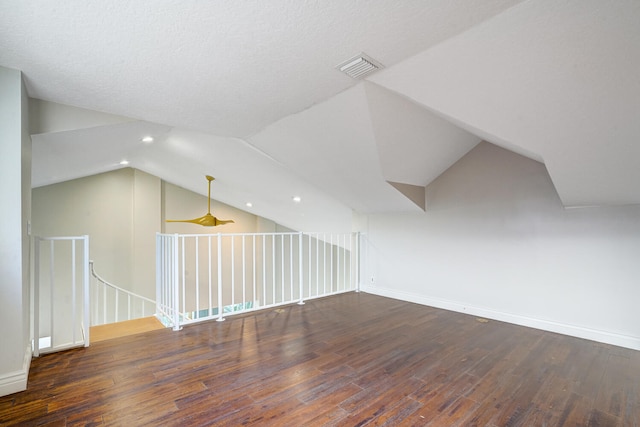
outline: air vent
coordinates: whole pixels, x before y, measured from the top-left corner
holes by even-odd
[[[364,54],[360,54],[336,66],[336,68],[354,79],[359,79],[379,69],[383,68],[383,65]]]

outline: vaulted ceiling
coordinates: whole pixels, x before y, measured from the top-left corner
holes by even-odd
[[[313,1],[289,0],[228,2],[174,1],[36,1],[13,0],[0,2],[0,65],[22,70],[29,95],[40,101],[33,101],[34,187],[119,168],[121,160],[175,184],[206,194],[205,174],[215,175],[214,198],[298,229],[344,229],[350,227],[352,212],[419,212],[426,207],[419,196],[421,190],[483,140],[544,163],[565,207],[640,203],[640,4],[637,0],[519,0]],[[334,66],[363,51],[385,67],[361,80],[351,79]],[[147,134],[156,138],[151,145],[139,141]],[[291,204],[292,195],[302,196],[302,203]]]

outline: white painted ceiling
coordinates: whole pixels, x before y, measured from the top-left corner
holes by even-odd
[[[640,3],[636,0],[520,0],[312,1],[289,0],[225,2],[177,1],[40,1],[6,0],[0,3],[0,65],[22,70],[30,97],[51,102],[36,102],[38,126],[34,129],[34,187],[122,167],[117,162],[126,157],[132,166],[206,195],[205,173],[215,175],[214,198],[243,209],[246,201],[254,202],[253,212],[297,229],[343,229],[350,226],[351,210],[361,213],[421,210],[387,182],[425,186],[483,139],[544,163],[565,206],[640,203]],[[341,74],[333,66],[360,52],[367,53],[386,67],[361,82]],[[151,146],[139,143],[145,133],[157,137]],[[300,195],[304,202],[292,207],[291,196]]]
[[[521,4],[392,68],[372,76],[371,80],[411,99],[488,141],[520,153],[534,153],[533,157],[544,162],[564,206],[640,204],[640,2],[636,0],[537,0]]]

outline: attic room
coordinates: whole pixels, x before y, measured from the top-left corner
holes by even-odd
[[[148,412],[117,415],[120,372],[116,368],[94,396],[109,395],[81,414],[99,421],[190,424],[303,422],[309,425],[353,425],[383,421],[421,425],[521,424],[526,425],[638,425],[640,373],[640,329],[637,312],[640,242],[640,48],[640,4],[632,0],[564,1],[522,0],[322,2],[284,0],[263,4],[152,3],[111,0],[105,3],[8,1],[0,4],[1,171],[0,192],[3,196],[0,318],[4,323],[0,367],[0,423],[88,421],[71,415],[71,401],[59,402],[60,412],[21,413],[30,385],[56,384],[46,373],[56,365],[80,367],[82,351],[111,352],[124,358],[118,347],[100,343],[81,349],[32,359],[32,235],[92,234],[92,255],[105,275],[153,297],[154,233],[309,232],[357,233],[360,237],[358,292],[333,296],[276,311],[122,339],[122,345],[144,348],[150,343],[171,348],[172,335],[192,340],[193,370],[214,354],[222,364],[241,328],[275,341],[277,329],[261,329],[260,320],[298,338],[269,347],[271,352],[308,345],[294,374],[285,367],[267,367],[269,392],[252,383],[243,395],[229,376],[185,379],[181,397],[167,398]],[[208,199],[203,176],[213,173],[212,206],[218,217],[237,221],[209,231],[165,220],[199,216]],[[354,381],[331,383],[338,403],[308,396],[323,374],[341,372]],[[142,355],[131,365],[156,367],[142,375],[170,377],[166,355]],[[355,62],[372,68],[355,78],[342,71]],[[360,329],[350,337],[332,319],[347,319]],[[219,381],[234,390],[228,401],[212,393]],[[399,374],[410,389],[385,388]],[[535,387],[536,372],[552,372],[551,379]],[[479,392],[518,377],[517,386]],[[319,406],[307,402],[322,402],[324,418],[310,417]],[[322,322],[317,333],[305,329],[311,320]],[[386,336],[372,327],[373,323],[389,327]],[[293,332],[290,324],[298,315],[302,326]],[[197,350],[197,335],[211,351]],[[309,369],[306,357],[323,362]],[[511,358],[531,365],[504,365]],[[443,360],[464,360],[455,369]],[[54,409],[57,402],[37,401]]]

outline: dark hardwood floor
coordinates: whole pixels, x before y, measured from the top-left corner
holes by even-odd
[[[409,426],[640,426],[640,352],[493,321],[483,323],[474,317],[361,293],[352,293],[307,302],[304,306],[294,305],[185,327],[182,331],[159,330],[97,343],[88,348],[47,355],[33,360],[27,391],[0,398],[0,424],[63,426],[79,425],[164,426],[237,425],[318,426],[404,425]]]

